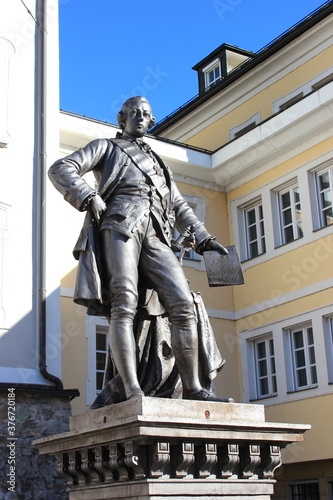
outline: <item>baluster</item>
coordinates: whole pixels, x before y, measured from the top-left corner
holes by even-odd
[[[161,477],[169,479],[170,475],[165,473],[165,467],[169,464],[170,460],[170,447],[169,443],[163,442],[156,442],[153,449],[152,463],[150,471],[150,476],[154,478],[159,478]]]
[[[69,486],[76,484],[76,477],[72,474],[69,472],[68,468],[69,462],[69,458],[67,453],[61,453],[56,455],[57,465],[57,470],[59,474],[65,477]]]
[[[125,453],[124,462],[133,472],[133,479],[141,479],[146,477],[143,467],[143,463],[144,459],[143,454],[137,444],[132,442],[125,442]]]
[[[79,451],[74,451],[76,452],[69,452],[69,456],[68,454],[69,459],[68,470],[76,479],[75,483],[77,484],[81,484],[85,482],[86,482],[86,474],[82,471],[81,466],[81,456]]]
[[[280,446],[274,445],[269,445],[264,447],[262,451],[262,470],[264,479],[269,479],[274,477],[274,472],[282,463]]]
[[[108,481],[109,482],[114,480],[113,475],[113,471],[109,464],[109,458],[108,451],[105,447],[99,446],[95,448],[94,447],[95,461],[94,465],[96,469],[103,478],[104,481]]]
[[[216,464],[218,459],[217,454],[217,445],[213,443],[207,443],[203,445],[198,449],[198,474],[199,478],[215,478],[217,474],[211,474],[212,467]]]
[[[175,448],[176,456],[176,462],[178,465],[176,466],[175,475],[178,478],[192,478],[193,474],[188,473],[190,467],[194,462],[195,458],[194,453],[194,444],[192,443],[186,442]]]
[[[238,465],[240,461],[239,452],[239,444],[228,444],[222,448],[221,471],[221,479],[234,479],[238,478],[237,469],[238,469]]]
[[[249,444],[249,446],[244,449],[243,462],[243,477],[247,479],[258,479],[258,475],[255,471],[261,462],[260,451],[260,446],[253,444]]]
[[[119,452],[119,448],[117,444],[113,444],[115,445],[109,445],[109,463],[110,467],[116,471],[117,479],[117,480],[121,481],[125,481],[128,480],[128,471],[119,463],[121,459]]]

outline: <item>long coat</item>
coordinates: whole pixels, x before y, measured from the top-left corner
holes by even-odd
[[[86,173],[93,171],[98,186],[97,190],[101,197],[106,201],[117,188],[120,181],[124,176],[131,162],[136,163],[136,158],[127,154],[124,143],[132,144],[122,139],[96,139],[77,151],[55,162],[49,170],[49,177],[53,184],[63,195],[66,201],[77,209],[81,211],[86,209],[86,200],[97,191],[82,178]],[[93,315],[109,316],[110,307],[110,298],[108,290],[103,286],[103,273],[101,268],[98,233],[98,228],[90,211],[87,211],[84,224],[73,252],[75,258],[79,260],[76,285],[74,296],[74,301],[87,307],[87,313]],[[204,242],[212,238],[204,226],[197,218],[194,213],[180,193],[173,179],[172,173],[168,166],[155,154],[157,160],[163,169],[166,181],[170,194],[166,210],[167,214],[167,223],[165,229],[164,240],[171,246],[170,235],[174,224],[181,233],[190,225],[195,235],[196,245],[195,249],[199,252]],[[137,223],[132,214],[130,219],[124,221],[130,231]]]

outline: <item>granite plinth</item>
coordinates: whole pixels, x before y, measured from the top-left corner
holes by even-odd
[[[245,498],[268,500],[273,492],[274,471],[281,463],[281,449],[290,443],[301,441],[309,425],[283,424],[265,422],[264,407],[260,405],[251,405],[153,398],[144,397],[131,400],[72,417],[69,432],[41,439],[35,442],[41,454],[50,454],[57,457],[58,472],[67,477],[70,500],[126,499],[155,500],[173,498],[180,500],[184,498],[198,499]]]

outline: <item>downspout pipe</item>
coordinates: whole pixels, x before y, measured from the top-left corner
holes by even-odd
[[[39,368],[40,372],[45,379],[55,384],[55,388],[59,390],[63,390],[63,382],[57,377],[48,372],[46,358],[46,236],[46,196],[47,128],[47,34],[47,0],[36,0],[36,34],[35,57],[35,142],[34,151],[35,205],[35,258],[34,262],[35,272],[35,290],[34,290],[36,313],[36,322],[39,344]]]

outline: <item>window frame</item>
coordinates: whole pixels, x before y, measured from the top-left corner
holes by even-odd
[[[98,389],[99,378],[98,374],[102,374],[101,380],[105,379],[104,378],[106,359],[108,352],[108,328],[105,326],[100,325],[96,325],[95,336],[96,340],[95,357],[95,382],[96,394],[100,393],[103,387],[99,388]],[[98,349],[97,346],[97,335],[105,335],[105,349]],[[98,368],[98,354],[103,354],[104,356],[104,364],[102,369]]]
[[[222,73],[221,62],[219,58],[217,58],[204,68],[202,70],[204,77],[205,90],[207,90],[213,85],[222,79]],[[214,78],[210,83],[207,76],[218,67],[219,75],[220,76],[214,77]]]
[[[289,385],[288,392],[297,392],[318,387],[318,376],[315,345],[314,340],[314,334],[312,325],[312,321],[304,324],[292,326],[287,329],[290,366],[291,377],[287,378]],[[297,347],[295,340],[295,334],[300,332],[302,332],[302,336],[303,346]],[[301,375],[298,374],[305,370],[306,380],[306,384],[302,385],[298,382]],[[312,344],[308,342],[309,334],[310,329],[313,340]],[[314,356],[314,362],[311,362],[310,348],[312,349]],[[298,365],[299,361],[304,357],[304,365]],[[313,381],[313,377],[312,368],[314,368],[316,381]],[[302,350],[304,354],[302,357],[302,353],[299,357],[296,353],[301,353]]]
[[[333,168],[332,163],[324,168],[314,171],[314,178],[316,194],[316,200],[319,226],[318,229],[323,229],[333,225]],[[320,190],[319,177],[326,173],[328,173],[329,177],[329,190],[331,198],[331,203],[330,207],[332,212],[332,224],[325,224],[323,216],[323,212],[327,209],[323,205],[321,201],[322,200],[321,195],[324,190]]]
[[[245,249],[246,258],[242,260],[251,260],[262,255],[266,252],[265,229],[264,220],[264,214],[263,205],[261,199],[259,199],[254,202],[242,208],[243,214],[243,221]],[[252,224],[247,224],[248,213],[254,209],[255,217],[255,222]],[[256,239],[251,239],[250,231],[250,227],[253,227],[255,224],[256,230]],[[258,253],[255,255],[252,254],[251,245],[256,242],[257,242]]]
[[[275,356],[275,352],[273,336],[272,334],[266,334],[268,335],[263,335],[254,339],[251,339],[252,346],[251,347],[252,352],[254,369],[255,391],[255,397],[252,399],[263,399],[276,396],[278,394],[277,383],[277,378]],[[259,358],[258,355],[257,348],[260,343],[264,343],[265,347],[265,352],[266,356]],[[267,378],[268,390],[265,394],[261,393],[260,381],[265,378]],[[260,375],[260,371],[259,362],[265,359],[266,371],[267,369],[266,377]],[[274,369],[272,367],[272,361],[273,359]],[[273,348],[273,353],[271,350],[271,345]]]
[[[284,187],[280,189],[276,190],[278,209],[279,219],[280,241],[278,246],[287,244],[297,240],[304,236],[302,225],[303,225],[302,212],[302,207],[301,200],[299,184],[296,182]],[[289,192],[290,205],[287,207],[282,207],[282,197]],[[291,223],[287,224],[284,224],[284,214],[289,207],[291,214]],[[289,226],[292,228],[292,239],[288,240],[286,230]],[[294,193],[296,188],[298,189],[299,195],[299,201],[295,203]],[[299,204],[299,211],[301,215],[300,223],[301,228],[297,219],[297,210],[296,205]]]
[[[323,327],[324,337],[326,356],[327,365],[328,383],[333,384],[333,315],[323,316]]]
[[[229,141],[240,138],[243,135],[252,130],[258,125],[260,124],[261,120],[261,116],[260,112],[258,112],[253,115],[247,120],[238,125],[235,126],[229,130]]]

